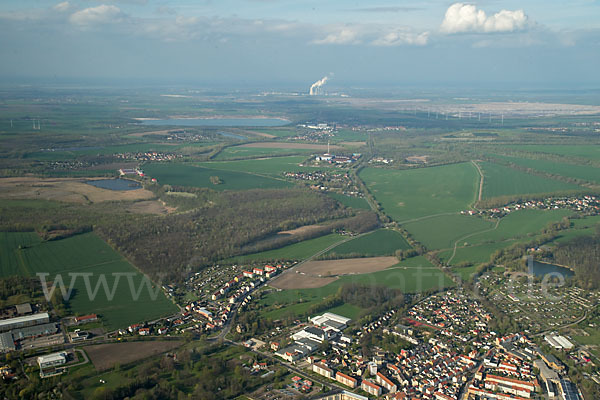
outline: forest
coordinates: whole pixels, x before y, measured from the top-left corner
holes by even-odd
[[[600,288],[600,265],[598,261],[600,258],[600,225],[597,225],[595,236],[583,236],[575,238],[570,241],[560,244],[553,249],[552,254],[555,262],[562,265],[567,265],[573,268],[575,272],[575,278],[579,286],[591,290]]]

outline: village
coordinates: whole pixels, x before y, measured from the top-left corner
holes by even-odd
[[[597,215],[600,211],[600,198],[592,195],[584,195],[579,197],[551,197],[540,200],[527,200],[511,203],[499,208],[493,208],[482,210],[473,210],[461,211],[461,214],[474,215],[479,215],[500,218],[512,212],[525,209],[540,209],[544,210],[567,209],[575,211],[583,215]]]
[[[359,188],[353,181],[349,173],[345,172],[317,171],[312,172],[284,172],[283,174],[285,178],[308,183],[312,189],[328,192],[334,192],[353,197],[364,197],[364,195]]]

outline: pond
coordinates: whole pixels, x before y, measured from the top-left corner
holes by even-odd
[[[96,187],[106,189],[120,191],[131,190],[135,190],[141,188],[141,184],[135,181],[126,179],[122,179],[106,179],[94,180],[86,181],[86,183]]]
[[[537,261],[533,261],[531,268],[530,266],[530,271],[533,275],[542,277],[548,274],[555,273],[559,273],[566,277],[570,277],[574,275],[573,271],[567,268],[561,266],[548,263],[545,263]]]
[[[274,127],[287,125],[291,122],[285,119],[277,118],[183,118],[181,119],[160,119],[144,120],[140,122],[144,125],[167,126],[204,126],[223,127],[232,126],[255,127]]]

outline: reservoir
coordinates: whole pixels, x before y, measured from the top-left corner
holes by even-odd
[[[86,181],[86,183],[96,187],[106,189],[120,191],[133,190],[141,188],[141,184],[135,181],[124,179],[106,179],[94,180]]]
[[[185,118],[181,119],[167,119],[145,120],[140,122],[144,125],[165,126],[199,126],[226,127],[231,126],[254,127],[274,127],[287,125],[291,122],[285,119],[277,118],[194,118]]]
[[[554,273],[559,273],[566,277],[570,277],[574,275],[573,271],[567,268],[560,266],[548,263],[539,262],[537,261],[533,261],[532,271],[529,272],[532,273],[536,276],[542,277],[547,274]]]

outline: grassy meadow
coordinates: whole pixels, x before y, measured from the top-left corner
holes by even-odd
[[[159,289],[156,300],[152,300],[147,286],[141,287],[143,276],[127,261],[96,235],[92,233],[81,234],[69,238],[51,241],[41,241],[35,233],[0,233],[0,247],[2,251],[0,255],[1,276],[18,275],[35,277],[37,273],[45,273],[49,274],[46,278],[48,282],[55,280],[58,274],[62,275],[63,283],[68,286],[72,280],[68,273],[89,273],[90,289],[80,275],[74,280],[73,295],[67,303],[72,313],[79,315],[94,313],[99,314],[105,327],[111,330],[137,322],[151,320],[177,311],[176,306],[169,301]],[[133,273],[134,290],[140,292],[137,300],[133,298],[127,277],[116,278],[114,274]],[[119,279],[114,294],[114,299],[110,299],[100,281],[102,275],[106,277],[109,293],[113,291],[115,280]],[[154,291],[159,288],[149,288]]]

